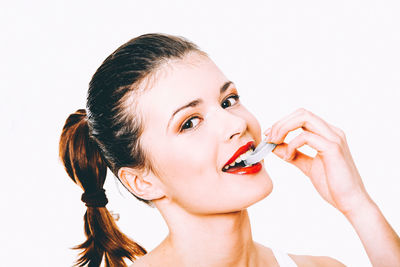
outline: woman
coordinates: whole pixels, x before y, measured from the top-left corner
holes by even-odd
[[[261,142],[261,129],[259,123],[240,102],[236,87],[196,45],[180,37],[158,34],[146,34],[138,37],[121,46],[104,61],[92,78],[88,93],[86,110],[79,110],[68,117],[60,139],[60,156],[70,177],[84,190],[82,201],[86,203],[85,226],[87,241],[76,247],[83,250],[76,265],[99,266],[103,258],[107,266],[126,266],[125,259],[134,260],[134,266],[344,266],[337,260],[327,257],[280,254],[253,241],[246,208],[269,195],[272,189],[272,182],[265,169],[263,161],[249,166],[234,162]],[[351,156],[343,132],[306,110],[300,109],[276,123],[264,133],[268,142],[278,144],[274,153],[302,170],[311,180],[316,189],[325,200],[343,213],[356,230],[374,266],[400,266],[400,240],[366,191]],[[105,207],[107,200],[103,187],[108,167],[136,198],[158,209],[168,225],[170,235],[150,253],[119,231],[112,217]],[[305,144],[311,146],[318,152],[314,159],[296,150]],[[303,132],[287,144],[283,142],[287,133],[301,127]]]

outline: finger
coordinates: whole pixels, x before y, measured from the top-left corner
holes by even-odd
[[[295,116],[296,116],[299,111],[299,109],[284,117],[272,125],[272,127],[268,128],[263,134],[267,136],[272,134],[272,129],[276,129],[280,127],[278,126],[284,123],[289,120]]]
[[[295,151],[295,156],[294,154],[291,158],[287,158],[286,159],[288,143],[283,143],[279,145],[273,150],[273,153],[282,159],[294,165],[301,170],[304,174],[308,175],[311,164],[312,164],[313,158],[299,151]]]
[[[346,140],[346,138],[345,134],[343,130],[331,124],[327,123],[332,130],[336,132],[337,135],[341,138],[343,139],[341,140]]]
[[[331,153],[335,153],[339,152],[337,144],[326,139],[318,135],[307,131],[305,131],[296,137],[287,145],[284,157],[285,160],[295,165],[307,175],[308,175],[311,162],[313,158],[303,154],[303,156],[297,149],[305,145],[308,145],[317,151],[320,156],[323,157]]]
[[[305,131],[304,131],[293,139],[293,140],[288,143],[286,154],[285,156],[287,160],[291,160],[293,158],[294,154],[297,150],[299,148],[305,145],[308,145],[314,149],[317,150],[318,153],[322,155],[331,150],[333,146],[334,143],[318,135],[311,132]]]
[[[337,134],[332,130],[326,122],[314,114],[309,111],[305,110],[304,108],[300,108],[290,115],[281,120],[274,124],[271,130],[270,136],[270,140],[267,142],[279,143],[283,142],[289,132],[295,130],[299,128],[315,133],[335,142],[338,138]]]
[[[296,110],[296,111],[284,117],[272,125],[273,126],[269,128],[263,133],[267,136],[272,134],[272,129],[276,129],[280,127],[279,126],[287,121],[293,117],[296,116],[299,111],[300,110]]]
[[[323,120],[314,114],[304,109],[300,109],[295,112],[289,116],[279,121],[273,125],[269,134],[266,141],[279,144],[283,142],[289,132],[295,130],[299,128],[312,132],[334,142],[340,142],[340,138],[336,132]]]
[[[330,146],[329,141],[325,140],[321,137],[310,132],[305,132],[299,137],[297,137],[287,144],[283,144],[276,147],[274,151],[275,154],[279,154],[278,156],[284,159],[291,164],[295,166],[305,174],[309,178],[311,182],[314,186],[329,203],[334,203],[333,199],[330,197],[330,193],[328,188],[326,179],[320,179],[324,176],[319,175],[315,175],[315,172],[321,174],[325,171],[320,164],[314,164],[316,159],[307,155],[306,155],[299,151],[297,149],[305,144],[309,145],[314,148],[319,147],[320,152]],[[277,148],[281,148],[278,151]],[[337,166],[339,165],[331,164]]]

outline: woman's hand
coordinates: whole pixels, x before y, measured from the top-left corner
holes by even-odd
[[[344,214],[353,226],[361,240],[369,258],[373,266],[400,266],[400,239],[366,191],[351,155],[343,132],[305,109],[300,109],[276,123],[265,132],[267,142],[279,144],[274,150],[275,154],[296,166],[309,177],[314,186],[322,197],[328,202]],[[310,157],[296,150],[306,144],[318,151],[316,157]],[[287,144],[283,142],[288,133],[301,127],[304,131]]]
[[[299,168],[305,175],[309,177],[312,183],[321,196],[329,203],[345,215],[354,211],[366,204],[373,203],[366,191],[352,157],[343,131],[331,125],[312,113],[304,109],[298,109],[298,110],[277,122],[269,129],[265,133],[267,142],[279,144],[274,151],[276,155]],[[307,156],[296,149],[306,144],[317,151],[317,155],[314,157]],[[304,131],[287,144],[283,142],[288,133],[301,127]]]

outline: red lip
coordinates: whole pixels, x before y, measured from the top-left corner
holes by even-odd
[[[259,162],[251,166],[229,169],[226,171],[227,173],[243,175],[250,174],[258,173],[262,168],[262,164]]]
[[[240,155],[244,153],[252,147],[254,147],[254,141],[251,141],[246,144],[238,149],[230,159],[226,162],[224,166],[228,165],[235,161]]]

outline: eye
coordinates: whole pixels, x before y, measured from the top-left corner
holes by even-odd
[[[198,117],[193,117],[185,121],[182,125],[180,129],[180,131],[184,131],[195,127],[200,123],[200,118]]]
[[[233,95],[232,95],[227,98],[222,102],[221,107],[224,108],[224,109],[236,104],[239,100],[239,95],[235,95],[237,94]]]

